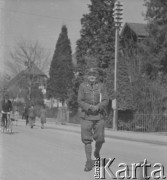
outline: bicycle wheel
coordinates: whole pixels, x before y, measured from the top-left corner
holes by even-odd
[[[1,119],[1,126],[0,124],[1,132],[3,132],[3,123]]]
[[[12,135],[13,131],[13,123],[10,119],[10,132]]]
[[[3,133],[7,132],[8,124],[8,118],[6,117],[4,117],[2,121],[2,131]]]
[[[5,125],[3,124],[2,131],[4,134],[5,130]]]
[[[7,126],[6,122],[7,124],[6,118],[3,122],[3,133],[5,133],[5,129],[7,132]]]

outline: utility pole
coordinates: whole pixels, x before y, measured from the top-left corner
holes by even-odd
[[[118,0],[117,0],[114,5],[114,12],[113,17],[114,15],[115,29],[115,59],[114,76],[114,96],[115,98],[112,103],[113,111],[114,112],[113,115],[113,130],[117,131],[118,118],[118,114],[117,97],[118,97],[117,94],[118,94],[117,91],[117,73],[118,69],[117,65],[118,61],[119,56],[118,58],[119,42],[119,33],[122,22],[123,16],[122,18],[123,14],[123,4]]]

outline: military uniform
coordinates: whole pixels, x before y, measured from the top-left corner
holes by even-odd
[[[96,141],[94,154],[96,158],[99,158],[99,152],[101,148],[103,143],[105,142],[104,135],[104,126],[105,122],[104,119],[106,106],[108,105],[108,97],[107,93],[106,88],[103,83],[96,82],[92,83],[88,81],[83,83],[82,83],[79,88],[78,95],[78,103],[81,109],[80,115],[81,121],[81,137],[82,141],[85,145],[85,152],[87,157],[87,161],[91,161],[91,153],[92,149],[91,144],[94,139]],[[94,106],[96,106],[96,110],[92,110]]]
[[[82,142],[85,144],[90,143],[94,140],[102,142],[104,142],[104,125],[105,107],[107,106],[108,102],[108,98],[107,94],[106,89],[102,83],[95,83],[92,87],[89,82],[86,82],[81,84],[79,89],[78,96],[78,102],[81,108],[81,114],[80,112],[81,122],[81,132]],[[99,107],[99,111],[92,112],[90,109],[92,105],[98,105]],[[94,134],[92,134],[92,128],[96,128],[94,130]]]

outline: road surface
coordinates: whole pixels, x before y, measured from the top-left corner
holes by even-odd
[[[0,133],[0,180],[91,180],[95,179],[94,176],[95,172],[94,168],[91,172],[83,172],[85,161],[84,147],[80,139],[80,134],[76,133],[58,130],[53,127],[46,127],[46,129],[42,129],[37,125],[32,129],[28,126],[21,122],[18,126],[14,126],[14,132],[12,135]],[[115,160],[111,166],[112,171],[115,172],[119,169],[118,167],[119,163],[125,163],[129,165],[140,162],[146,159],[153,165],[158,162],[164,165],[166,172],[167,164],[167,146],[163,146],[159,145],[142,143],[129,141],[106,138],[106,143],[105,143],[101,152],[101,156],[107,158],[115,158]],[[107,173],[106,174],[106,179],[112,179]]]

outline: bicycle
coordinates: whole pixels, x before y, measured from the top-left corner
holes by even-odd
[[[13,123],[10,117],[10,112],[6,112],[2,111],[1,114],[2,112],[2,121],[1,119],[2,123],[2,132],[5,133],[5,132],[8,133],[12,134],[13,130]]]

